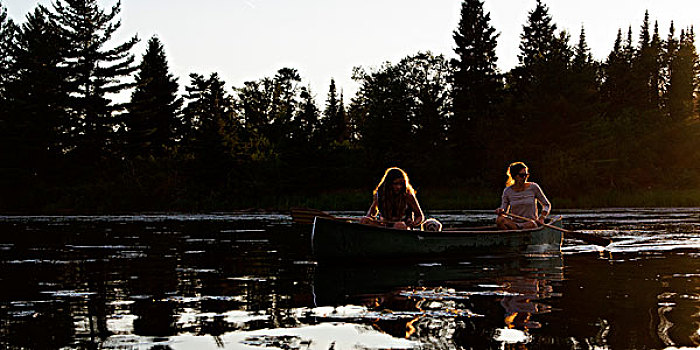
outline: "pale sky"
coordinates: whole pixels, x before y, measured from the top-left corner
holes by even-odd
[[[121,27],[116,44],[135,34],[142,40],[134,51],[139,61],[145,49],[147,40],[156,34],[164,44],[171,70],[183,88],[189,82],[188,73],[208,74],[216,71],[226,81],[228,90],[232,86],[241,87],[244,82],[273,76],[279,68],[287,67],[299,69],[303,85],[310,86],[318,104],[324,105],[331,77],[335,79],[339,90],[343,88],[347,104],[359,86],[351,78],[353,66],[378,67],[385,61],[395,63],[407,56],[424,50],[454,58],[452,34],[459,21],[461,0],[163,0],[122,0]],[[675,24],[677,36],[681,29],[694,25],[700,32],[700,0],[544,0],[557,26],[570,32],[573,45],[577,41],[581,26],[585,27],[588,43],[595,59],[604,59],[612,48],[619,27],[625,35],[631,24],[634,40],[638,38],[645,10],[649,10],[651,22],[658,21],[662,38],[666,38],[671,19]],[[517,64],[519,37],[528,14],[535,6],[536,0],[485,0],[485,10],[491,14],[491,24],[500,34],[497,48],[498,66],[504,73]],[[52,0],[0,0],[14,20],[21,23],[26,15],[38,3],[50,5]],[[99,0],[110,7],[117,0]]]

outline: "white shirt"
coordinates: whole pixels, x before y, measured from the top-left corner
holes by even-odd
[[[538,215],[537,206],[538,201],[543,208],[543,211],[550,213],[551,205],[541,189],[536,183],[530,182],[528,187],[521,191],[516,191],[510,186],[504,189],[502,197],[502,202],[500,208],[513,214],[529,218],[536,219]]]

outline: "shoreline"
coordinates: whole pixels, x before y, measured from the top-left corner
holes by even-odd
[[[120,208],[112,207],[107,203],[97,203],[89,208],[60,208],[49,203],[35,210],[0,210],[1,216],[32,216],[37,215],[50,216],[101,215],[158,215],[170,213],[183,214],[240,213],[262,214],[271,213],[283,213],[294,207],[305,207],[328,211],[364,211],[370,206],[371,191],[351,189],[306,195],[296,194],[284,196],[264,196],[254,200],[238,199],[218,202],[214,201],[207,203],[180,203],[176,206],[140,208],[136,205]],[[700,189],[650,189],[643,192],[634,192],[626,190],[608,190],[593,192],[574,198],[561,197],[554,194],[548,195],[555,211],[563,210],[626,208],[685,208],[700,207]],[[446,189],[419,191],[418,196],[423,211],[472,210],[487,210],[496,208],[500,203],[500,190]]]

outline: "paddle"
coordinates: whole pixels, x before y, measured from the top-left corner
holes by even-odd
[[[333,220],[354,221],[359,222],[361,218],[343,217],[338,217],[323,211],[315,209],[307,208],[291,208],[290,210],[293,222],[300,224],[314,224],[314,217],[320,217],[329,219]],[[380,220],[376,220],[377,223],[384,224],[395,224],[395,222]]]
[[[600,237],[586,233],[567,230],[556,226],[544,223],[543,226],[556,230],[560,231],[574,238],[593,244],[603,246],[609,245],[613,241],[608,238]],[[509,213],[502,213],[505,215],[515,218],[528,221],[534,221],[533,219],[520,216],[515,214]]]
[[[335,220],[348,220],[359,221],[359,218],[337,217],[326,212],[320,210],[307,208],[292,208],[290,209],[293,222],[300,224],[314,224],[314,217],[320,217]]]

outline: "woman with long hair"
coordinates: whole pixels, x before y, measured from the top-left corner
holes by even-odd
[[[400,229],[406,229],[418,226],[423,222],[424,216],[416,197],[416,192],[411,185],[407,174],[401,169],[397,167],[392,167],[387,169],[379,183],[373,192],[373,201],[365,217],[360,222],[368,224],[381,224]]]
[[[551,210],[551,204],[537,183],[527,181],[530,174],[526,165],[522,162],[514,162],[508,166],[506,187],[503,192],[501,206],[496,209],[497,218],[496,223],[500,229],[518,229],[533,228],[537,227],[537,223],[543,224],[545,219]],[[529,221],[508,217],[505,213],[512,213],[519,216],[533,219]],[[542,207],[542,211],[538,214],[538,202]]]

